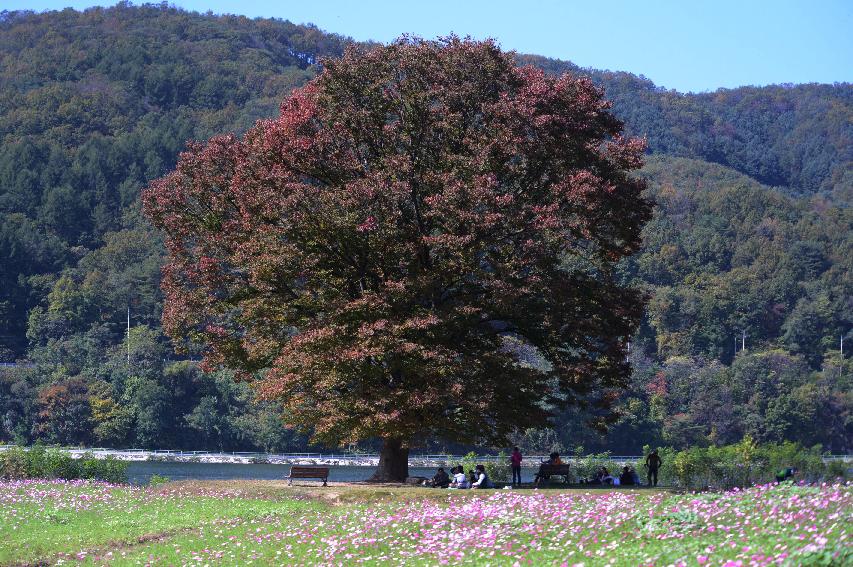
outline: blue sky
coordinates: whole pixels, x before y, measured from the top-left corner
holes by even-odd
[[[389,41],[406,32],[430,38],[452,32],[479,38],[494,37],[504,48],[569,60],[584,67],[627,71],[650,78],[658,85],[682,91],[710,91],[721,87],[810,82],[853,82],[853,0],[599,0],[456,1],[438,0],[409,1],[349,0],[244,0],[236,3],[217,0],[176,0],[172,3],[187,10],[242,14],[252,17],[277,17],[297,23],[312,22],[322,29],[362,40]],[[25,9],[40,10],[115,4],[93,0],[3,0],[0,9],[12,10]]]

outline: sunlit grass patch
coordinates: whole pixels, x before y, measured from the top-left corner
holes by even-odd
[[[227,494],[184,494],[180,490],[164,491],[81,481],[67,482],[22,481],[1,483],[0,491],[0,563],[31,561],[48,557],[68,555],[80,560],[103,548],[130,546],[153,539],[168,538],[184,530],[195,529],[205,522],[224,517],[250,518],[275,514],[285,514],[312,504],[292,500],[277,502],[242,498]]]

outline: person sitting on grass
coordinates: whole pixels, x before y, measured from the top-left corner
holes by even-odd
[[[629,485],[634,485],[634,479],[631,473],[631,468],[628,466],[624,466],[621,473],[619,478],[620,484],[624,486]]]
[[[601,484],[613,484],[614,478],[613,476],[607,468],[608,467],[601,467],[598,471],[599,479],[601,482]]]
[[[591,484],[599,485],[604,483],[604,478],[609,475],[607,470],[604,466],[600,466],[592,476],[589,482]]]
[[[445,471],[443,467],[438,467],[437,472],[429,482],[429,486],[437,488],[447,488],[450,484],[450,479],[448,475]]]
[[[456,489],[465,489],[469,488],[469,484],[463,468],[461,465],[452,469],[453,475],[452,479],[449,485],[449,488]]]
[[[640,478],[637,472],[633,466],[631,466],[630,468],[631,476],[632,474],[633,484],[636,486],[640,486]]]
[[[486,473],[484,465],[476,465],[475,476],[476,474],[476,481],[471,484],[471,489],[477,489],[494,488],[494,485]]]

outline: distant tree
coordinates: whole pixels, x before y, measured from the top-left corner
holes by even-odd
[[[827,326],[825,311],[826,301],[811,301],[807,298],[801,298],[797,303],[793,311],[783,325],[784,334],[782,338],[792,353],[801,354],[813,367],[818,368],[823,358],[823,349],[820,343]]]
[[[135,437],[137,446],[153,449],[172,446],[176,431],[173,409],[174,404],[173,397],[169,391],[155,380],[138,377],[132,377],[127,382],[124,394],[126,404],[131,410],[135,419]]]
[[[38,414],[35,426],[37,435],[50,442],[66,445],[78,444],[85,445],[91,441],[91,407],[89,403],[88,390],[87,386],[83,380],[76,378],[46,387],[40,391],[37,397]]]
[[[231,432],[230,423],[227,417],[228,408],[216,396],[205,396],[200,399],[198,405],[185,418],[190,428],[196,431],[202,438],[203,446],[210,448],[215,448],[222,452],[224,444],[228,442]]]
[[[36,392],[31,383],[32,373],[31,369],[13,368],[1,368],[0,373],[0,440],[20,444],[27,444],[34,434],[32,430]]]
[[[408,447],[425,435],[475,442],[505,443],[510,432],[547,424],[553,408],[582,402],[606,407],[628,379],[623,349],[642,312],[641,295],[614,282],[612,264],[638,249],[640,228],[650,215],[650,204],[640,196],[644,185],[626,174],[641,164],[642,140],[620,138],[621,123],[610,114],[602,92],[588,80],[567,75],[554,79],[531,67],[519,68],[492,43],[451,39],[437,41],[403,40],[365,52],[352,48],[339,60],[326,61],[322,75],[282,103],[280,118],[259,123],[241,140],[229,135],[190,145],[173,173],[153,184],[143,196],[148,216],[166,232],[169,260],[164,273],[164,325],[173,338],[205,341],[207,366],[226,365],[256,379],[261,395],[283,401],[290,422],[313,429],[315,440],[333,444],[379,436],[384,441],[376,480],[402,480],[407,474]],[[521,363],[519,350],[508,339],[539,351],[543,364]]]
[[[128,445],[133,425],[133,416],[128,407],[120,405],[115,399],[114,387],[103,381],[95,381],[89,385],[90,404],[92,411],[92,419],[95,425],[93,431],[96,440],[101,446],[118,447],[124,447]]]

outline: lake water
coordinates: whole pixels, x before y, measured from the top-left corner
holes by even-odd
[[[287,476],[291,465],[253,464],[160,462],[133,461],[129,463],[128,474],[129,481],[134,484],[147,484],[153,474],[167,477],[171,480],[219,480],[242,479],[280,480]],[[376,468],[371,466],[330,466],[329,481],[350,482],[367,480]],[[410,476],[431,477],[435,472],[435,468],[423,468],[409,467]]]

